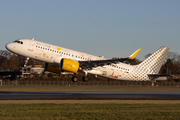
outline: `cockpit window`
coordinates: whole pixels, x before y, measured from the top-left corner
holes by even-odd
[[[17,42],[19,40],[16,40],[12,42]]]
[[[23,44],[23,42],[18,40],[13,41],[16,43]]]

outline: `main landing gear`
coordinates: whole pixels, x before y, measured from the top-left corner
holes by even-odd
[[[75,82],[79,81],[78,80],[77,76],[76,75],[75,73],[73,77],[72,76],[72,81]],[[81,79],[85,82],[87,82],[89,79],[87,75],[85,76]]]
[[[86,76],[84,76],[83,79],[84,82],[86,82],[90,79]]]
[[[77,82],[78,80],[77,76],[73,76],[72,79],[73,82]]]

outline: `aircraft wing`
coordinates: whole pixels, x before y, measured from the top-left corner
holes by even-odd
[[[129,59],[130,58],[123,58],[119,59],[113,59],[103,60],[99,60],[85,61],[79,61],[80,65],[81,68],[84,69],[92,69],[90,68],[101,66],[113,64],[117,64],[117,63],[125,61]]]
[[[134,59],[141,49],[139,48],[138,50],[133,53],[133,54],[126,58],[113,59],[99,60],[85,61],[79,61],[79,64],[80,68],[85,69],[92,69],[93,67],[104,66],[104,65],[117,64],[117,63],[126,61],[130,59]]]

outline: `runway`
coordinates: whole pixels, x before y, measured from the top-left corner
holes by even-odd
[[[162,92],[152,91],[154,92],[146,91],[114,91],[100,92],[96,91],[98,92],[0,92],[0,100],[180,100],[180,92]]]

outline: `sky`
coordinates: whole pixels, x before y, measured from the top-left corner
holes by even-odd
[[[170,48],[170,52],[174,52],[180,54],[180,0],[0,0],[0,50],[5,50],[5,45],[8,43],[20,38],[33,39],[62,47],[63,47],[98,56],[105,56],[105,58],[120,57],[127,57],[139,48],[142,48],[136,58],[140,60],[145,60],[144,56],[157,50],[162,46],[166,46]]]

